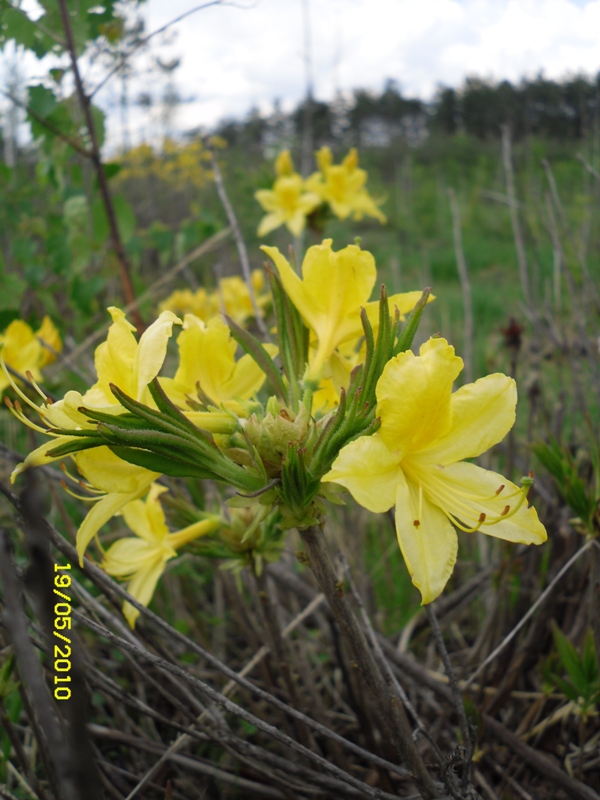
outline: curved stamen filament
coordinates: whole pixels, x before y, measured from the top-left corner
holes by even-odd
[[[2,353],[2,347],[0,347],[0,367],[11,387],[20,398],[35,411],[43,417],[43,415],[40,408],[28,398],[26,394],[20,389],[7,368]]]
[[[31,371],[27,370],[25,374],[29,382],[33,387],[42,399],[45,404],[50,403],[48,398],[35,380],[33,375]]]
[[[48,430],[34,423],[25,416],[19,401],[12,402],[7,396],[4,399],[5,404],[16,419],[17,419],[23,424],[32,429],[45,435],[58,435],[56,434],[49,434]]]
[[[62,480],[60,482],[63,489],[71,496],[79,500],[86,502],[94,502],[98,501],[101,497],[93,497],[85,496],[78,494],[72,490],[71,490],[66,481]]]
[[[466,532],[474,532],[484,526],[491,526],[510,518],[518,511],[526,500],[529,489],[533,481],[530,477],[522,479],[523,487],[514,490],[507,494],[503,493],[505,483],[492,497],[480,496],[447,486],[433,471],[427,473],[427,482],[433,490],[432,494],[435,503],[457,527]],[[505,503],[500,513],[489,514],[489,509],[485,511],[478,511],[483,504],[501,500]],[[422,502],[422,483],[417,477],[420,494],[420,506]],[[515,503],[508,503],[504,502],[516,497],[520,498]],[[461,499],[470,500],[472,505]],[[466,522],[459,522],[458,517]],[[467,524],[472,521],[471,527]]]

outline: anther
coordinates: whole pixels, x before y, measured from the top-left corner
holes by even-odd
[[[418,528],[420,525],[420,520],[416,519],[413,522],[414,527]]]
[[[14,407],[11,399],[7,396],[4,397],[4,402],[6,406],[10,409],[11,409]]]
[[[486,517],[486,513],[482,512],[479,517],[479,524],[481,524],[485,521]]]
[[[502,512],[501,512],[500,516],[506,516],[510,510],[510,505],[506,505]]]
[[[503,483],[496,491],[495,494],[498,495],[504,490],[505,486]]]

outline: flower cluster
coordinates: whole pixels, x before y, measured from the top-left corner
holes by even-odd
[[[331,150],[327,147],[323,147],[315,154],[319,170],[305,180],[295,171],[289,151],[285,149],[276,160],[275,167],[277,178],[271,190],[259,190],[254,195],[267,214],[259,225],[258,236],[262,237],[284,224],[294,236],[299,236],[306,224],[307,217],[323,204],[327,204],[335,216],[343,220],[351,216],[358,221],[365,215],[373,217],[385,224],[386,218],[366,189],[367,172],[358,167],[358,155],[355,148],[351,149],[340,165],[334,165]]]
[[[241,325],[245,324],[254,314],[249,288],[243,279],[237,276],[230,276],[220,280],[216,289],[211,292],[201,287],[194,292],[189,289],[176,290],[159,304],[159,312],[168,310],[181,315],[192,314],[206,322],[222,312]],[[256,268],[251,275],[252,285],[258,308],[264,312],[269,306],[271,301],[270,294],[265,288],[264,272]]]
[[[187,544],[203,555],[221,558],[234,570],[250,565],[259,572],[264,562],[278,559],[287,528],[303,529],[324,523],[327,501],[338,502],[344,487],[366,508],[379,513],[395,506],[398,541],[413,580],[427,604],[440,594],[449,578],[458,554],[455,528],[528,544],[543,543],[547,534],[526,499],[529,479],[520,488],[499,475],[466,462],[501,440],[515,421],[515,381],[503,375],[492,375],[451,392],[463,362],[443,338],[431,338],[416,355],[409,349],[425,306],[432,298],[428,291],[387,296],[383,287],[378,301],[368,301],[377,279],[374,258],[355,243],[335,253],[330,239],[307,250],[300,277],[276,248],[264,247],[274,266],[269,271],[277,344],[262,343],[230,317],[185,314],[184,319],[165,309],[138,339],[121,309],[109,308],[113,321],[106,340],[95,351],[97,382],[84,394],[72,391],[53,403],[35,404],[4,367],[4,376],[20,399],[6,402],[18,419],[51,438],[17,466],[12,479],[28,467],[71,458],[78,475],[63,470],[92,506],[78,530],[77,548],[81,561],[92,540],[113,516],[120,514],[135,536],[118,540],[104,555],[103,566],[112,575],[130,580],[129,592],[146,605],[168,561]],[[166,494],[170,478],[209,479],[222,488],[221,500],[213,514]],[[168,343],[177,330],[178,366],[169,374]],[[160,499],[174,509],[178,530],[170,533]],[[29,405],[42,424],[27,417],[21,403]],[[126,604],[125,614],[133,626],[137,613]],[[259,399],[264,386],[269,399]],[[238,358],[238,344],[247,352]]]

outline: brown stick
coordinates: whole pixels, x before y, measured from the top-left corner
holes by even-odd
[[[94,121],[92,116],[90,99],[85,92],[79,69],[74,38],[66,0],[58,0],[64,32],[71,62],[78,97],[84,116],[91,144],[90,158],[94,166],[109,226],[113,249],[116,255],[119,266],[121,281],[126,303],[131,304],[135,299],[135,293],[131,277],[131,271],[118,228],[116,214],[101,157]],[[138,310],[134,308],[133,315],[135,324],[140,334],[144,329],[144,325]]]
[[[393,744],[399,757],[412,771],[416,785],[425,800],[432,800],[438,796],[436,788],[413,741],[409,724],[400,699],[387,684],[378,667],[360,626],[344,594],[343,587],[339,583],[327,549],[322,529],[316,525],[299,532],[308,552],[311,567],[320,589],[326,596],[334,617],[344,636],[355,661],[353,665],[360,673],[373,701],[384,736]]]

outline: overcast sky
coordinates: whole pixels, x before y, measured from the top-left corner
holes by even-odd
[[[330,99],[337,89],[348,90],[358,87],[380,89],[387,77],[397,79],[405,95],[430,98],[439,84],[458,86],[467,75],[513,80],[543,72],[547,77],[558,78],[581,71],[595,75],[600,69],[600,0],[308,0],[315,97]],[[187,101],[177,113],[177,128],[209,126],[226,116],[242,116],[254,105],[267,112],[278,97],[288,109],[301,98],[305,90],[303,0],[238,0],[238,5],[213,6],[198,12],[174,26],[173,44],[160,47],[163,57],[181,55],[181,66],[174,75],[178,91]],[[141,8],[149,32],[197,5],[191,0],[151,0]],[[105,94],[105,102],[116,98],[117,85]],[[156,76],[145,79],[148,88],[156,87]]]
[[[312,68],[316,98],[331,99],[337,90],[348,91],[359,87],[380,90],[387,78],[396,79],[405,95],[431,99],[438,85],[459,86],[467,75],[513,80],[543,72],[546,77],[559,78],[579,72],[595,74],[600,70],[600,0],[236,0],[236,4],[217,5],[201,10],[171,27],[168,34],[155,37],[149,53],[136,56],[131,63],[138,77],[129,85],[129,96],[133,101],[143,92],[159,97],[165,91],[165,78],[147,70],[153,56],[159,54],[164,62],[179,56],[182,64],[174,73],[175,88],[184,101],[171,122],[173,131],[212,126],[224,117],[243,117],[254,105],[267,114],[277,98],[286,110],[294,106],[306,92],[303,1],[309,9]],[[139,7],[149,33],[196,6],[199,0],[149,0]],[[134,106],[128,120],[132,143],[144,138],[157,140],[163,133],[159,109],[149,114]],[[113,78],[95,99],[110,111],[111,145],[123,143],[118,104],[122,88],[119,78]],[[43,76],[46,64],[28,64],[26,73]],[[24,0],[26,7],[37,5],[35,0]]]

